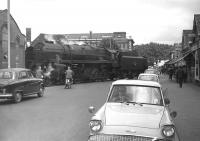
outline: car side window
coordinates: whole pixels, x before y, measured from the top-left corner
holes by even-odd
[[[31,72],[29,71],[27,71],[28,78],[33,78],[33,76]]]
[[[27,72],[26,71],[22,71],[20,72],[19,73],[19,79],[24,79],[28,78]]]
[[[3,79],[12,79],[13,75],[12,72],[8,72],[7,71],[3,72],[0,72],[0,78]]]

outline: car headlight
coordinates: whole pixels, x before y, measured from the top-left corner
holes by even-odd
[[[174,126],[170,125],[165,125],[167,126],[163,126],[162,133],[165,137],[170,137],[174,136],[175,132],[175,130]]]
[[[94,132],[99,132],[102,128],[102,122],[99,120],[91,120],[89,124],[90,128],[91,131]]]

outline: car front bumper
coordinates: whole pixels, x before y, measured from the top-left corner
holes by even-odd
[[[0,99],[4,99],[13,97],[13,95],[8,93],[5,94],[1,93],[0,94]]]
[[[147,137],[136,136],[128,135],[115,135],[101,134],[97,134],[99,135],[94,135],[90,136],[88,141],[153,141],[153,138]]]
[[[91,135],[88,140],[89,141],[176,141],[173,139],[161,139],[149,137],[140,136],[126,135],[115,135],[101,134],[97,134],[95,135]]]
[[[104,126],[102,130],[100,132],[96,133],[90,131],[90,135],[89,136],[88,141],[179,141],[179,139],[176,132],[173,137],[167,138],[165,138],[161,133],[161,132],[160,128],[146,128],[142,127],[124,126],[110,126],[106,125],[108,126]]]

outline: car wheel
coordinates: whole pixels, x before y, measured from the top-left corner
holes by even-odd
[[[44,93],[44,87],[42,86],[41,85],[38,93],[38,97],[43,97]]]
[[[20,92],[16,92],[14,95],[14,102],[17,103],[21,102],[22,98],[22,94]]]

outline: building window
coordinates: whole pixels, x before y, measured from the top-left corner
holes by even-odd
[[[7,47],[8,45],[8,37],[7,28],[4,26],[2,29],[1,34],[2,32],[2,50],[3,54],[7,53],[8,49]]]
[[[124,48],[123,49],[123,44],[120,44],[121,46],[122,51]]]
[[[125,42],[124,46],[126,50],[127,49],[128,51],[128,46]]]

